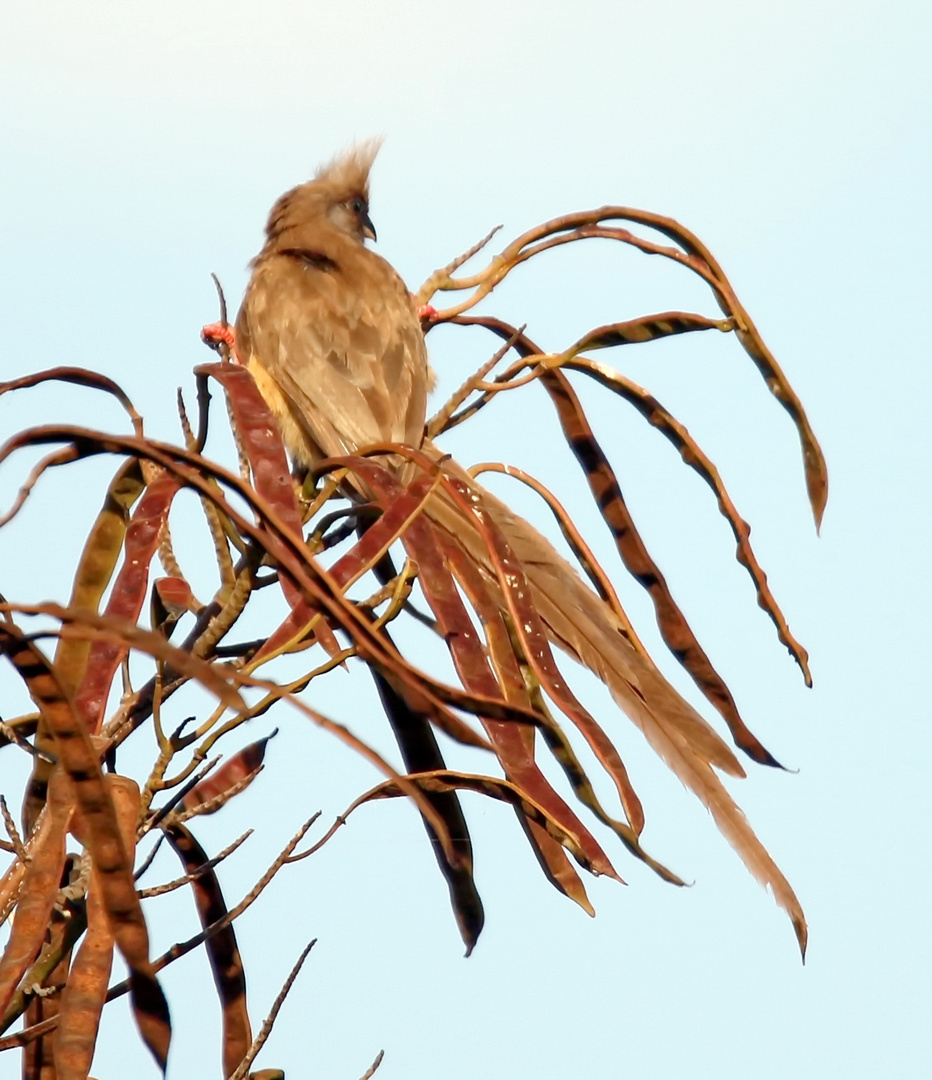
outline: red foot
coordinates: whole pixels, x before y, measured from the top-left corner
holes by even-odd
[[[421,322],[429,323],[434,321],[438,314],[435,308],[429,304],[425,304],[418,308],[417,313]]]
[[[226,344],[230,349],[232,358],[236,359],[236,347],[234,330],[231,326],[220,323],[212,323],[203,327],[201,331],[201,340],[216,351],[220,351],[221,345]]]

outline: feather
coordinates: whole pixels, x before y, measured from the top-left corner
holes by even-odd
[[[797,897],[716,774],[715,767],[735,777],[746,775],[737,758],[713,728],[675,689],[651,662],[638,654],[621,633],[621,625],[611,609],[535,529],[479,485],[454,462],[447,460],[443,467],[473,489],[523,565],[535,606],[555,644],[595,674],[608,688],[617,704],[642,732],[649,744],[686,787],[707,807],[717,826],[761,885],[769,887],[778,905],[789,915],[804,953],[807,933],[804,915]],[[485,542],[459,509],[440,494],[427,504],[426,515],[462,546],[482,570],[492,589],[498,589]],[[442,453],[428,442],[423,449],[439,459]]]
[[[315,182],[320,185],[325,185],[339,196],[341,192],[368,195],[369,174],[376,155],[381,147],[382,141],[381,137],[374,137],[352,146],[347,150],[337,155],[328,163],[320,167],[315,176]]]

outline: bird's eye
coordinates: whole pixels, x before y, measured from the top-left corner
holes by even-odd
[[[351,204],[351,208],[354,213],[358,215],[367,212],[367,205],[364,199],[360,197],[356,197]]]

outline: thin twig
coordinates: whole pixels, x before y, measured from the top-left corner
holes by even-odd
[[[311,940],[301,953],[284,984],[259,1032],[243,1060],[228,1080],[245,1080],[251,1064],[270,1035],[278,1014],[288,994],[310,951],[316,943],[317,938]]]
[[[29,858],[25,846],[9,810],[4,796],[0,794],[0,813],[2,813],[3,820],[12,845],[12,849],[22,862],[26,862]]]
[[[319,490],[311,501],[307,502],[302,514],[302,524],[307,524],[331,498],[341,498],[341,485],[350,470],[344,468],[336,470],[323,481]],[[308,473],[308,483],[312,474]]]
[[[372,1064],[359,1080],[369,1080],[374,1074],[379,1067],[384,1057],[384,1050],[380,1050],[377,1055]]]
[[[162,807],[157,810],[148,825],[147,832],[157,827],[174,808],[217,764],[220,760],[222,755],[217,755],[209,761]],[[169,781],[162,782],[157,790],[164,790],[169,789],[177,785],[188,770],[183,770],[181,774]],[[192,761],[192,765],[198,760],[196,751]]]
[[[252,834],[254,830],[250,829],[216,855],[190,873],[159,886],[138,890],[139,899],[143,899],[165,894],[193,881],[206,874],[231,854]]]
[[[36,747],[20,734],[16,729],[13,722],[7,722],[0,720],[0,735],[7,740],[34,757],[53,765],[56,759],[46,751]],[[2,616],[5,622],[11,620],[11,612],[2,610]],[[32,714],[37,718],[39,714]]]
[[[235,574],[227,540],[227,532],[218,508],[215,503],[202,497],[201,503],[213,542],[221,584],[231,588],[235,580]],[[181,387],[177,391],[177,404],[185,445],[194,452],[200,452],[197,447],[197,441],[190,424],[185,406]]]
[[[461,255],[456,257],[444,267],[435,271],[421,287],[417,295],[416,304],[426,303],[434,293],[446,283],[452,274],[486,246],[503,227],[501,224],[492,228],[487,235]]]
[[[237,425],[236,417],[229,396],[226,400],[227,413],[231,431],[233,435],[238,457],[240,475],[244,483],[250,487],[253,483],[251,466],[247,450],[241,433]]]
[[[228,311],[224,291],[218,277],[215,273],[211,272],[211,276],[217,292],[220,306],[220,324],[225,330],[229,327],[228,318]],[[231,362],[231,355],[229,346],[226,341],[220,341],[217,347],[224,362]]]
[[[526,328],[525,324],[516,330],[500,349],[460,386],[436,414],[428,420],[426,428],[427,436],[431,438],[444,431],[448,422],[455,412],[476,388],[486,389],[485,377],[519,340]]]
[[[66,447],[48,455],[35,465],[20,488],[12,505],[8,511],[0,517],[0,527],[7,525],[18,513],[45,471],[52,467],[70,463],[76,460],[78,456],[75,447]]]
[[[229,592],[221,609],[210,621],[192,648],[192,652],[201,658],[209,654],[213,647],[232,627],[244,610],[251,594],[254,571],[252,560],[240,560],[240,564],[245,563],[245,568],[239,569],[234,585]]]
[[[165,838],[164,833],[160,833],[156,841],[151,850],[142,864],[134,873],[134,882],[139,881],[151,866]]]

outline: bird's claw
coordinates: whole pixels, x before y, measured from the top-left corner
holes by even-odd
[[[201,338],[203,342],[216,351],[221,351],[221,346],[226,345],[234,356],[235,354],[235,334],[233,328],[227,324],[216,322],[204,326],[201,331]]]

